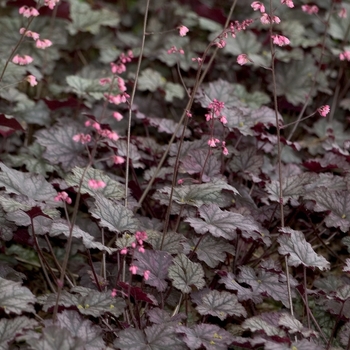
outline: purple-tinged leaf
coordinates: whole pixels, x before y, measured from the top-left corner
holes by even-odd
[[[118,182],[112,179],[102,171],[91,167],[86,171],[82,168],[76,167],[72,169],[73,174],[69,174],[65,179],[68,185],[78,187],[84,174],[84,178],[80,190],[81,193],[87,193],[94,197],[98,193],[102,195],[107,198],[118,200],[124,198],[125,190],[125,186]],[[105,187],[97,191],[90,188],[88,182],[92,179],[99,180],[103,181],[106,185]]]
[[[247,317],[247,313],[243,306],[238,302],[237,296],[231,293],[224,291],[210,290],[201,298],[201,302],[196,307],[197,311],[202,315],[210,315],[218,317],[222,320],[226,319],[228,315],[243,316]]]
[[[101,292],[81,287],[76,287],[71,290],[80,294],[78,298],[78,303],[76,306],[81,314],[86,315],[97,317],[104,315],[106,313],[110,313],[115,316],[119,316],[123,311],[125,307],[125,303],[123,299],[118,297],[112,297],[110,292]]]
[[[313,173],[303,173],[301,174],[283,178],[282,182],[283,198],[283,204],[287,203],[288,200],[293,199],[298,200],[300,196],[303,196],[307,192],[305,188],[308,185],[315,183],[317,180],[317,175]],[[269,194],[269,199],[272,201],[279,202],[279,191],[280,186],[279,184],[279,180],[272,180],[271,183],[266,185],[266,189]]]
[[[19,314],[23,312],[35,312],[34,308],[31,304],[35,303],[36,299],[30,290],[26,287],[21,286],[21,283],[19,283],[4,279],[0,277],[0,308],[4,310],[6,314],[12,313]]]
[[[233,192],[234,194],[238,194],[237,190],[223,181],[215,179],[215,181],[210,183],[206,183],[194,185],[184,185],[174,188],[173,199],[176,203],[184,205],[185,204],[193,206],[199,207],[204,204],[217,203],[222,203],[222,195],[221,190],[227,190]],[[159,191],[168,195],[172,192],[170,187],[165,187]]]
[[[144,334],[141,330],[133,328],[129,328],[125,329],[118,333],[118,338],[114,341],[114,345],[116,349],[125,350],[149,350],[149,345],[146,339]]]
[[[147,312],[149,319],[152,323],[159,324],[165,324],[174,325],[174,326],[182,322],[183,319],[186,318],[186,315],[182,313],[178,314],[174,316],[170,316],[170,314],[164,310],[159,308],[153,308]]]
[[[134,144],[130,144],[128,150],[127,143],[125,140],[119,139],[115,144],[115,145],[118,149],[118,155],[124,157],[125,159],[129,153],[129,155],[131,163],[134,168],[144,168],[145,166],[141,161],[141,155],[137,148]]]
[[[57,194],[57,193],[51,184],[46,181],[42,175],[27,173],[8,168],[4,163],[0,163],[0,167],[2,171],[0,173],[0,186],[5,188],[5,193],[13,193],[19,195],[25,195],[29,198],[33,199],[37,201],[52,201]]]
[[[202,267],[199,263],[194,263],[183,254],[179,254],[178,256],[174,258],[173,263],[174,264],[169,267],[168,272],[169,278],[173,280],[172,284],[176,288],[180,290],[184,293],[190,293],[192,289],[191,287],[192,285],[199,289],[203,288],[205,284],[204,275],[204,271]]]
[[[148,238],[146,239],[147,243],[151,244],[154,250],[160,250],[162,244],[162,250],[171,254],[177,254],[183,252],[183,243],[186,242],[186,238],[181,234],[174,232],[169,232],[164,236],[163,245],[162,243],[163,233],[155,230],[146,230]]]
[[[265,344],[265,350],[289,350],[293,349],[302,350],[323,350],[326,348],[325,347],[321,345],[305,339],[302,340],[293,342],[290,344],[289,342],[284,344],[283,344],[279,342],[266,341]]]
[[[90,249],[97,249],[111,254],[118,249],[112,248],[106,246],[99,242],[95,241],[95,238],[88,233],[82,230],[75,224],[72,231],[72,236],[79,239],[82,239],[85,248]],[[54,237],[62,234],[68,238],[70,235],[70,228],[68,223],[64,220],[60,220],[53,223],[50,229],[49,235]]]
[[[52,325],[53,326],[48,326],[42,329],[41,335],[39,339],[31,338],[32,339],[27,339],[27,343],[31,346],[32,349],[39,350],[85,350],[84,342],[82,339],[74,337],[69,330],[60,328],[60,327]]]
[[[26,317],[17,317],[13,319],[8,319],[4,318],[0,320],[0,350],[9,350],[9,343],[13,341],[17,337],[18,337],[26,332],[26,330],[33,330],[38,324],[34,319],[30,319]]]
[[[197,254],[198,259],[205,262],[209,267],[214,268],[221,262],[224,262],[228,253],[234,255],[235,251],[234,247],[230,244],[224,239],[220,238],[216,238],[209,235],[206,235],[199,238],[197,237],[188,243],[192,245],[192,249],[197,246],[195,253]],[[196,245],[200,239],[198,246]]]
[[[172,257],[169,253],[162,251],[146,250],[142,253],[136,250],[134,256],[136,260],[133,264],[137,267],[137,274],[143,275],[146,270],[150,271],[149,278],[144,282],[147,284],[157,288],[158,291],[163,292],[167,289],[168,283],[164,280],[167,276],[169,266],[170,266],[172,261]]]
[[[265,270],[268,271],[272,272],[276,272],[280,273],[282,271],[282,267],[280,262],[271,258],[270,258],[266,260],[262,260],[261,264],[260,262],[260,267]]]
[[[150,125],[151,125],[158,128],[158,132],[164,132],[171,135],[175,132],[178,123],[170,119],[160,118],[148,118]],[[182,136],[183,130],[183,125],[179,130],[176,135],[178,138]],[[185,133],[185,137],[187,137],[187,138],[191,136],[191,133],[189,129],[186,129]]]
[[[256,154],[256,148],[248,147],[239,152],[233,159],[230,163],[230,168],[233,172],[241,174],[244,178],[250,180],[250,174],[257,176],[260,174],[264,161],[263,156]]]
[[[341,286],[336,292],[336,299],[343,301],[350,299],[350,285],[343,285],[345,286]]]
[[[78,301],[78,295],[74,294],[72,294],[64,290],[61,293],[59,300],[59,305],[68,308],[72,306],[76,306],[79,304]],[[57,297],[57,295],[52,293],[52,294],[40,296],[37,301],[42,304],[43,304],[43,310],[46,312],[51,308],[55,306]]]
[[[246,283],[252,287],[254,293],[261,293],[262,295],[266,294],[274,299],[283,303],[287,307],[289,307],[288,292],[287,285],[280,280],[278,274],[269,272],[264,270],[260,269],[256,272],[253,268],[246,266],[242,266],[238,279],[238,282],[242,283]]]
[[[279,230],[285,235],[281,235],[278,239],[278,243],[281,245],[278,249],[279,253],[283,255],[288,255],[288,264],[291,266],[296,266],[303,265],[312,268],[318,268],[321,270],[326,270],[330,268],[330,263],[323,257],[319,255],[318,256],[311,246],[305,239],[304,234],[300,231],[296,231],[289,228],[283,228]]]
[[[258,315],[260,316],[256,316],[246,319],[242,324],[243,329],[248,329],[252,332],[257,332],[261,333],[262,332],[268,336],[273,337],[271,336],[275,336],[281,338],[286,338],[286,334],[282,329],[278,328],[278,324],[274,324],[278,322],[278,316],[276,316],[276,322],[273,322],[270,317],[262,317],[266,315]]]
[[[67,171],[76,166],[83,166],[87,165],[87,159],[81,156],[85,149],[85,146],[80,143],[73,141],[73,136],[80,133],[82,129],[68,119],[62,120],[57,124],[50,128],[41,130],[36,133],[37,142],[41,145],[46,147],[46,151],[44,153],[44,157],[52,164],[61,164],[64,170]]]
[[[150,327],[145,328],[144,333],[140,330],[132,328],[125,329],[118,334],[119,338],[114,342],[114,346],[118,349],[123,350],[163,350],[169,348],[176,350],[185,350],[186,348],[185,344],[179,339],[175,331],[175,328],[166,324],[164,325],[154,325]]]
[[[208,182],[212,179],[216,177],[220,174],[220,163],[216,157],[212,154],[208,159],[209,148],[205,150],[196,150],[190,151],[186,157],[182,159],[181,164],[180,171],[183,171],[191,175],[198,173],[204,173],[202,178],[204,182]],[[204,171],[202,170],[204,166]]]
[[[61,329],[66,329],[70,332],[72,336],[84,341],[84,350],[101,350],[105,349],[105,345],[101,335],[102,330],[96,326],[89,320],[84,318],[78,313],[74,311],[64,310],[63,312],[57,315],[57,324]]]
[[[343,284],[343,282],[338,276],[334,275],[329,275],[325,278],[320,278],[315,280],[313,285],[321,291],[326,293],[327,294],[330,292],[334,292],[338,290]]]
[[[233,336],[228,332],[221,328],[215,325],[202,323],[194,326],[193,328],[183,326],[179,326],[176,328],[176,332],[184,334],[184,341],[190,349],[199,349],[202,345],[208,350],[227,350],[229,345],[233,342]]]
[[[263,302],[263,299],[260,293],[252,290],[253,289],[242,287],[237,281],[236,283],[235,276],[231,273],[227,273],[227,275],[226,276],[222,276],[220,280],[219,281],[220,283],[224,283],[226,288],[230,290],[233,290],[237,291],[237,296],[239,301],[241,301],[252,300],[255,304],[259,304]]]
[[[298,320],[293,316],[289,314],[285,313],[282,313],[280,317],[278,322],[280,326],[281,326],[288,329],[288,333],[292,334],[299,333],[308,338],[312,336],[318,337],[318,333],[315,331],[311,329],[305,328],[299,320]]]
[[[344,325],[343,325],[339,333],[339,338],[340,342],[344,347],[347,346],[350,338],[350,323],[349,321]]]
[[[128,231],[135,232],[138,230],[139,226],[138,220],[135,218],[133,212],[124,206],[120,204],[115,203],[102,196],[97,194],[95,198],[95,208],[90,208],[89,210],[94,218],[100,219],[100,225],[107,228],[113,232],[117,232]]]
[[[233,339],[233,345],[234,345],[249,349],[255,349],[255,348],[263,345],[266,341],[267,340],[261,337],[247,338],[236,336]]]
[[[0,238],[5,241],[10,241],[13,237],[13,233],[16,229],[16,225],[15,225],[10,221],[6,218],[6,214],[0,205]],[[0,198],[0,202],[2,205],[1,200],[1,196]]]
[[[185,221],[190,223],[197,233],[202,234],[209,232],[215,237],[222,237],[232,241],[236,236],[236,229],[240,229],[244,234],[245,237],[257,238],[261,236],[262,241],[267,239],[266,243],[269,243],[269,238],[264,236],[266,230],[261,229],[258,224],[252,217],[247,217],[240,214],[222,210],[215,204],[213,204],[200,206],[199,213],[203,220],[195,218],[187,218]],[[254,232],[259,232],[264,231],[264,234],[254,234]]]
[[[316,212],[329,211],[331,212],[325,217],[325,222],[328,227],[339,227],[340,231],[347,232],[350,227],[350,195],[349,191],[335,191],[328,188],[320,188],[320,189],[309,194],[304,199],[310,199],[315,201],[316,205],[314,209]]]

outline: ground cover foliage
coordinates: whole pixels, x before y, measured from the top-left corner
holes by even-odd
[[[350,237],[349,117],[350,5],[347,1],[321,0],[311,4],[306,0],[222,1],[218,0],[174,1],[149,0],[139,1],[1,1],[0,6],[0,123],[1,151],[0,174],[0,349],[154,349],[299,349],[350,349]]]

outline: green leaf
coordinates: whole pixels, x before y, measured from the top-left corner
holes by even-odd
[[[259,316],[252,317],[245,320],[242,324],[243,329],[248,329],[252,332],[262,332],[269,336],[273,337],[274,336],[282,337],[282,338],[286,336],[285,332],[281,329],[278,328],[277,317],[276,315],[275,319],[276,317],[276,322],[271,322],[268,317],[263,318],[264,314],[263,316],[259,315]]]
[[[34,319],[30,319],[26,317],[17,317],[13,319],[6,319],[4,318],[0,320],[0,350],[9,350],[9,343],[16,339],[18,337],[25,333],[26,330],[34,330],[38,323]]]
[[[134,216],[133,212],[124,206],[120,204],[115,203],[102,196],[97,194],[95,198],[95,208],[88,209],[94,218],[100,219],[100,226],[105,227],[114,232],[118,232],[127,231],[136,232],[140,225],[138,221]]]
[[[154,250],[161,250],[169,253],[170,254],[177,254],[183,251],[183,243],[187,240],[184,236],[175,232],[169,232],[165,236],[163,242],[163,246],[162,243],[163,233],[153,230],[146,230],[148,237],[146,241],[151,244]],[[160,248],[162,244],[162,249]]]
[[[184,88],[179,84],[174,83],[170,82],[166,82],[165,86],[164,87],[166,93],[165,98],[166,101],[168,102],[172,102],[174,98],[183,99],[185,95],[185,93]]]
[[[73,35],[77,34],[79,32],[89,32],[96,35],[99,31],[101,26],[109,26],[115,28],[117,27],[120,21],[119,14],[111,9],[103,8],[100,10],[92,10],[89,4],[78,0],[70,0],[70,17],[73,21],[68,24],[67,28],[70,34]]]
[[[84,341],[84,350],[92,350],[105,349],[105,345],[102,336],[102,330],[96,326],[89,320],[84,318],[78,313],[74,311],[64,310],[63,312],[57,315],[57,325],[63,329],[67,329],[71,334],[74,337]]]
[[[8,314],[12,312],[17,314],[21,314],[23,312],[35,312],[34,308],[31,304],[35,303],[35,297],[28,288],[24,287],[19,283],[7,280],[0,277],[0,307]]]
[[[149,348],[148,343],[143,332],[141,330],[132,328],[127,328],[118,333],[118,338],[114,341],[114,345],[117,349],[126,350],[148,350]]]
[[[313,250],[311,245],[305,239],[304,234],[300,231],[293,230],[290,228],[286,227],[279,230],[285,235],[281,235],[278,239],[278,243],[281,245],[278,249],[279,253],[283,255],[288,255],[288,264],[291,266],[296,266],[303,265],[307,267],[313,268],[317,267],[321,270],[326,270],[330,268],[330,264],[324,257],[319,255]]]
[[[193,285],[199,289],[203,288],[205,284],[204,275],[204,271],[202,267],[199,263],[194,263],[190,260],[183,254],[179,254],[173,261],[173,265],[169,267],[169,271],[168,272],[169,278],[173,280],[172,284],[176,288],[180,290],[184,293],[190,293],[192,289],[191,286]]]
[[[8,168],[4,163],[0,163],[0,167],[2,171],[0,174],[0,186],[5,188],[6,193],[12,193],[25,195],[32,199],[39,201],[52,201],[57,194],[57,193],[51,184],[47,182],[43,176],[34,174],[26,173]]]
[[[166,81],[159,72],[156,71],[150,68],[147,68],[141,72],[140,76],[138,80],[138,89],[142,91],[149,91],[154,92],[159,88],[164,86]]]
[[[236,295],[224,291],[222,292],[215,290],[211,290],[201,298],[201,303],[197,305],[196,310],[202,315],[210,315],[218,317],[222,321],[226,319],[228,315],[243,316],[247,317],[247,313],[243,306],[239,303]]]
[[[104,93],[108,93],[108,86],[102,86],[97,79],[88,79],[80,77],[75,75],[71,75],[66,77],[66,81],[68,85],[72,88],[72,92],[76,93],[79,97],[83,97],[87,95],[92,96],[96,100],[104,98]]]
[[[69,185],[78,187],[84,174],[84,178],[80,190],[81,193],[87,193],[94,197],[97,193],[102,195],[107,198],[118,200],[124,198],[125,191],[124,187],[126,187],[120,183],[116,181],[111,179],[106,173],[100,170],[89,167],[87,171],[83,168],[76,167],[72,169],[73,174],[69,174],[65,179]],[[90,179],[102,180],[106,185],[104,188],[98,190],[97,192],[89,187],[88,183]]]

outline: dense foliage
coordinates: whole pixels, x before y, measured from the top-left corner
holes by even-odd
[[[222,1],[218,0],[130,0],[116,1],[0,0],[0,127],[1,147],[0,178],[0,349],[128,349],[132,350],[195,349],[238,349],[295,350],[350,349],[350,236],[350,131],[348,127],[350,104],[350,4],[345,1],[321,0],[309,4],[307,0]]]

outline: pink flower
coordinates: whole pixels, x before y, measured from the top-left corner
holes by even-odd
[[[255,1],[251,4],[251,8],[252,7],[254,11],[258,11],[258,10],[262,13],[266,12],[265,11],[265,8],[263,4],[259,1]]]
[[[19,32],[21,33],[19,34],[23,34],[27,37],[30,37],[34,39],[35,40],[39,39],[40,35],[38,33],[34,32],[28,30],[27,32],[25,29],[26,28],[21,28]]]
[[[347,18],[347,12],[346,8],[342,7],[338,13],[338,16],[341,18]]]
[[[118,121],[119,121],[123,119],[123,115],[122,115],[118,112],[113,112],[113,117]]]
[[[125,247],[121,249],[120,254],[125,255],[126,255],[128,251],[127,247]]]
[[[207,144],[211,147],[216,147],[216,143],[219,143],[220,141],[219,139],[211,138],[210,138],[207,143],[209,143]]]
[[[25,17],[28,18],[33,16],[34,17],[39,16],[39,13],[35,8],[26,6],[21,6],[19,10],[19,14],[21,14]]]
[[[63,191],[64,192],[58,192],[57,196],[53,199],[57,202],[59,201],[63,201],[67,203],[67,204],[71,204],[72,202],[71,197],[70,199],[67,193]]]
[[[16,55],[15,55],[12,60],[13,63],[20,65],[26,65],[31,63],[32,61],[33,63],[33,58],[27,55],[22,56]]]
[[[96,190],[97,189],[104,188],[106,185],[107,184],[103,181],[102,180],[90,179],[88,182],[88,186],[92,189]]]
[[[317,110],[322,117],[326,117],[327,115],[330,111],[330,107],[329,105],[325,105],[323,106],[322,106]]]
[[[117,64],[113,63],[110,63],[111,66],[111,70],[113,74],[120,74],[126,71],[126,67],[125,64],[121,63]]]
[[[135,234],[135,236],[137,240],[140,243],[138,244],[142,244],[144,240],[146,240],[148,237],[146,232],[142,231],[137,231]]]
[[[260,19],[261,23],[264,24],[270,24],[270,17],[267,13],[263,13]]]
[[[225,106],[224,102],[222,102],[216,99],[214,99],[208,106],[208,108],[212,110],[216,116],[220,116],[222,110]]]
[[[226,123],[227,125],[227,120],[225,116],[222,115],[220,119],[220,122],[225,125]]]
[[[38,84],[35,76],[31,75],[28,75],[26,78],[26,79],[32,87],[33,86],[34,86]]]
[[[294,6],[294,4],[292,0],[281,0],[281,4],[285,4],[286,5],[290,8],[293,8]]]
[[[121,92],[125,92],[127,90],[125,86],[125,82],[124,79],[123,79],[119,77],[118,77],[117,81],[118,87]]]
[[[116,297],[117,293],[117,290],[115,289],[113,289],[111,293],[111,297]]]
[[[144,276],[145,280],[148,280],[150,275],[150,271],[149,270],[145,270],[144,272]]]
[[[52,10],[53,10],[56,5],[59,1],[60,0],[44,0],[44,5],[48,7]]]
[[[186,110],[186,115],[189,119],[190,118],[192,117],[192,113],[188,110]]]
[[[202,58],[198,57],[196,58],[192,58],[192,61],[197,61],[199,65],[200,64],[202,63]]]
[[[178,185],[182,185],[184,182],[184,180],[183,179],[179,179],[177,182]]]
[[[85,134],[82,133],[74,135],[72,139],[73,139],[73,141],[82,143],[83,144],[89,143],[91,140],[91,136],[89,134]]]
[[[247,55],[245,54],[240,54],[237,58],[237,63],[241,65],[244,65],[250,61]]]
[[[140,246],[138,250],[140,253],[144,253],[145,251],[144,247],[142,246]]]
[[[115,156],[114,154],[113,159],[114,164],[122,164],[126,161],[125,160],[124,158],[120,156]]]
[[[186,35],[189,31],[189,30],[186,26],[180,25],[182,26],[178,27],[180,36],[186,36]]]
[[[110,84],[111,83],[111,79],[109,78],[102,78],[99,80],[99,84],[103,86],[107,84]]]
[[[137,274],[136,273],[138,269],[138,267],[134,265],[132,265],[129,267],[129,271],[133,274]]]
[[[301,7],[303,12],[305,12],[309,14],[317,14],[319,10],[319,8],[315,5],[309,6],[311,5],[302,5]]]
[[[219,40],[219,41],[215,43],[218,48],[224,48],[226,46],[226,42],[222,39]]]
[[[52,46],[52,42],[51,41],[47,39],[43,39],[43,40],[38,39],[36,42],[36,47],[40,49],[46,49],[48,47]]]
[[[272,35],[273,43],[280,46],[288,45],[290,44],[290,40],[286,37],[281,35]]]
[[[345,60],[350,61],[350,51],[345,51],[339,54],[339,56],[340,60],[344,61]]]

